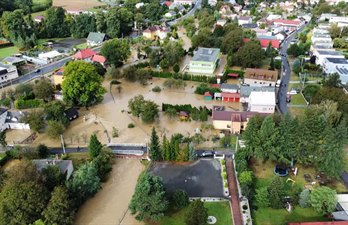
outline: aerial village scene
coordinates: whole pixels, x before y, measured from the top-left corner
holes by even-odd
[[[0,225],[274,225],[348,225],[348,1],[342,0],[0,0]]]

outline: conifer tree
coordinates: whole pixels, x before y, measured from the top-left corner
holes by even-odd
[[[151,160],[158,161],[162,160],[161,151],[160,149],[159,138],[156,131],[154,127],[153,127],[151,135],[150,145],[149,147],[149,151]]]

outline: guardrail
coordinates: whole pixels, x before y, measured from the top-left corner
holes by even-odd
[[[139,150],[112,150],[112,153],[116,154],[125,155],[133,155],[140,156],[144,155],[144,152]]]
[[[127,146],[142,147],[146,147],[148,146],[144,143],[111,143],[107,144],[108,147],[117,146],[125,146],[129,147]]]

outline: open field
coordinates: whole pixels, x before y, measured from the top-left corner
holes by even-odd
[[[1,48],[0,51],[0,59],[2,59],[6,57],[10,56],[19,52],[19,49],[15,46],[10,46],[12,47]]]
[[[100,225],[119,224],[126,213],[125,217],[121,225],[141,225],[142,223],[135,220],[132,216],[127,213],[128,206],[134,191],[138,177],[145,167],[136,159],[116,159],[112,172],[107,182],[102,185],[102,189],[92,198],[86,201],[80,208],[75,218],[74,225]]]
[[[53,0],[53,6],[59,7],[58,6],[62,7],[67,10],[87,10],[92,8],[96,6],[101,6],[106,4],[100,2],[96,0]]]
[[[208,215],[216,217],[217,221],[215,225],[233,225],[230,211],[230,207],[228,202],[205,202],[204,204],[207,209],[208,207]],[[167,213],[168,214],[157,223],[148,223],[148,225],[181,225],[185,224],[185,217],[188,207],[176,212],[174,211]]]
[[[170,119],[161,112],[159,114],[159,118],[154,124],[145,124],[139,119],[127,113],[129,99],[137,95],[142,94],[145,99],[155,101],[159,106],[160,112],[162,103],[179,104],[191,104],[196,107],[205,106],[211,109],[213,105],[225,105],[228,110],[240,109],[240,103],[229,103],[218,101],[205,101],[201,95],[194,94],[195,87],[200,83],[194,82],[187,82],[186,88],[178,90],[172,89],[165,89],[158,93],[152,92],[151,89],[156,86],[162,86],[165,79],[157,78],[153,78],[148,85],[144,86],[137,83],[131,83],[121,80],[122,93],[119,93],[116,87],[112,87],[112,96],[109,92],[105,94],[103,102],[86,110],[85,108],[79,109],[80,117],[71,123],[64,134],[64,138],[66,145],[70,147],[85,146],[91,134],[95,133],[102,143],[108,143],[107,134],[111,138],[111,142],[124,143],[145,143],[149,138],[153,125],[156,129],[161,139],[165,133],[169,138],[172,134],[180,133],[186,136],[194,136],[196,128],[201,128],[202,122],[194,121],[189,122],[179,121],[179,118]],[[37,139],[32,143],[35,145],[43,143],[49,146],[60,146],[60,140],[50,140],[46,134],[39,134]],[[211,137],[218,134],[218,131],[207,129],[202,132],[203,136],[211,140]],[[11,131],[12,134],[7,137],[8,143],[13,143],[12,139],[17,137],[16,133],[20,131]],[[111,137],[111,132],[113,127],[119,130],[119,137],[115,138]],[[204,147],[209,148],[210,146],[214,147],[220,143],[204,142]],[[105,80],[104,87],[109,91],[110,89],[109,82]],[[132,123],[136,126],[130,129],[127,125]],[[211,118],[206,123],[211,125]]]

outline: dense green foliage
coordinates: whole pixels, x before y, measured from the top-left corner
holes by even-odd
[[[128,106],[133,116],[141,117],[142,121],[145,123],[153,123],[158,116],[158,105],[153,102],[153,101],[146,101],[142,95],[138,95],[128,101]]]
[[[130,47],[127,41],[119,39],[114,39],[104,43],[101,49],[101,55],[105,56],[109,63],[114,65],[115,66],[119,66],[129,57],[130,53]]]
[[[322,187],[318,187],[313,190],[310,195],[310,203],[313,208],[318,212],[323,214],[326,215],[333,212],[335,209],[337,202],[337,200],[336,191],[329,188],[330,187],[323,186]]]
[[[168,209],[168,202],[165,196],[165,192],[162,179],[158,177],[146,173],[141,176],[137,184],[129,206],[132,215],[135,215],[136,220],[151,220],[155,221],[159,219],[164,216],[164,212]]]
[[[196,200],[190,203],[185,219],[185,224],[188,225],[203,225],[207,224],[208,212],[207,208],[205,208],[203,202],[200,200]]]

